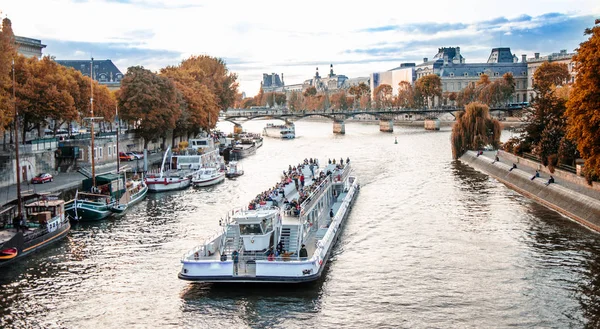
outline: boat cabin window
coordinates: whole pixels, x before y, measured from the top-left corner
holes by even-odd
[[[240,234],[243,235],[248,235],[263,234],[260,224],[256,223],[257,224],[241,224],[239,225],[240,229]]]
[[[268,232],[272,230],[272,221],[267,219],[263,219],[261,223],[262,228],[264,232]]]

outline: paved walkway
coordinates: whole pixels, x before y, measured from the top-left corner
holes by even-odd
[[[21,182],[21,188],[22,194],[29,193],[52,192],[59,192],[76,188],[80,188],[83,180],[87,177],[78,172],[69,172],[65,173],[53,173],[53,182],[49,182],[44,184],[31,184],[31,182]],[[17,193],[16,184],[8,186],[0,187],[0,204],[4,204],[15,199]],[[139,171],[143,171],[143,160],[135,160],[137,161],[121,162],[121,167],[128,166],[128,171],[130,172],[137,167]],[[96,167],[96,175],[113,171],[116,169],[116,162],[102,165]],[[150,167],[154,162],[161,162],[163,154],[155,153],[157,154],[150,154],[148,158]]]
[[[586,186],[571,182],[563,180],[554,176],[555,180],[555,183],[573,191],[583,194],[595,199],[600,200],[600,191],[591,188]],[[533,177],[537,168],[525,165],[524,163],[517,163],[517,169],[513,170],[520,170],[527,173],[532,177]],[[493,162],[497,151],[484,151],[482,156],[488,157],[490,162]],[[540,171],[540,177],[534,179],[542,181],[547,182],[550,176],[549,174]],[[500,161],[499,162],[503,163],[509,166],[512,166],[513,162],[499,157]]]

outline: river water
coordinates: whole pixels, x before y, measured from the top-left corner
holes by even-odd
[[[600,327],[600,236],[507,188],[502,184],[452,159],[449,142],[450,127],[435,133],[420,128],[396,127],[394,134],[380,133],[377,124],[347,123],[345,136],[333,135],[331,122],[300,122],[296,123],[298,138],[294,140],[265,139],[264,145],[256,154],[242,161],[246,175],[211,188],[151,195],[121,219],[76,225],[65,240],[0,272],[0,327],[13,328],[264,328],[372,328],[498,328],[509,327],[542,328]],[[308,157],[317,157],[322,162],[330,158],[349,157],[362,187],[323,279],[311,284],[286,286],[276,285],[241,286],[194,284],[177,279],[182,254],[217,231],[219,219],[231,208],[245,204],[258,193],[272,186],[279,178],[282,170]],[[259,132],[266,122],[257,121],[244,124],[249,132]],[[224,131],[232,131],[229,123],[220,125]]]

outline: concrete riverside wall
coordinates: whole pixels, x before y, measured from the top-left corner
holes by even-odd
[[[600,233],[600,200],[595,199],[568,189],[557,184],[544,185],[548,180],[542,179],[531,180],[531,174],[518,169],[510,170],[511,166],[507,164],[498,162],[492,164],[493,159],[483,156],[476,157],[476,151],[469,151],[459,158],[461,161],[495,178],[509,187],[526,196],[531,198],[544,205],[559,212]]]
[[[597,182],[592,182],[592,186],[589,185],[584,177],[565,171],[556,168],[554,173],[551,173],[548,168],[535,161],[529,160],[501,150],[498,151],[498,156],[503,159],[516,163],[521,163],[532,168],[535,168],[541,172],[543,172],[566,181],[588,187],[598,191],[600,191],[600,184]]]

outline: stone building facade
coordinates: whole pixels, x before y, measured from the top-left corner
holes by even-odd
[[[488,75],[491,81],[499,79],[506,73],[512,73],[515,80],[515,92],[510,102],[527,102],[527,57],[523,55],[521,61],[507,48],[493,48],[486,63],[467,63],[465,58],[460,53],[460,47],[443,47],[438,49],[438,53],[431,60],[423,57],[423,62],[417,65],[406,63],[401,66],[385,72],[373,73],[371,80],[371,91],[373,92],[378,85],[386,83],[393,87],[396,96],[399,82],[406,81],[413,84],[420,78],[432,74],[440,76],[442,83],[442,89],[443,93],[459,92],[471,83],[477,82],[482,74]]]
[[[15,36],[15,41],[17,48],[18,53],[24,56],[29,58],[33,57],[42,58],[42,49],[46,47],[43,43],[42,45],[41,40],[19,36]]]
[[[553,53],[549,55],[540,57],[540,53],[535,53],[533,58],[527,58],[527,72],[529,78],[527,81],[527,91],[529,95],[529,99],[533,99],[535,97],[535,93],[533,89],[534,79],[534,74],[537,69],[542,63],[546,62],[566,64],[569,72],[571,76],[570,83],[573,83],[575,80],[576,72],[574,68],[575,64],[573,61],[573,56],[577,53],[568,53],[567,50],[560,50],[560,53]]]

